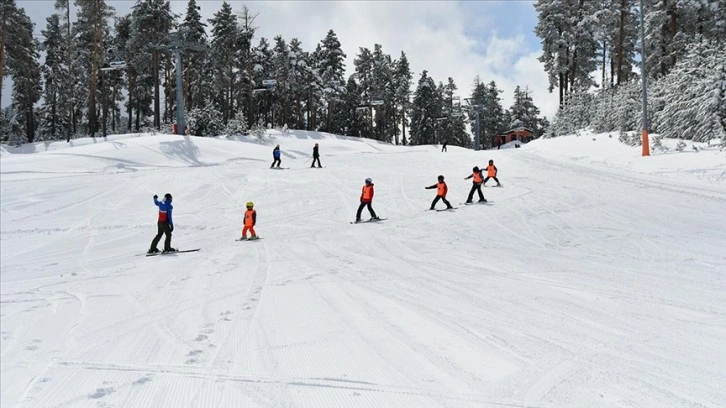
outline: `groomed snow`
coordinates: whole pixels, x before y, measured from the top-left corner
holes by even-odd
[[[0,150],[0,241],[1,407],[531,407],[724,407],[726,393],[726,153],[708,145],[640,158],[640,149],[620,145],[616,135],[582,135],[535,141],[522,147],[476,152],[451,146],[443,154],[438,146],[407,147],[313,132],[292,131],[285,135],[273,131],[265,138],[202,138],[167,135],[131,135],[11,148]],[[153,194],[174,195],[174,246],[181,249],[201,248],[200,252],[144,258],[156,230]],[[496,163],[503,188],[484,188],[489,205],[462,206],[471,185],[466,178],[474,165],[484,166],[490,158]],[[364,178],[375,180],[374,208],[386,221],[351,226]],[[445,174],[455,212],[426,212],[436,192],[423,188],[435,183],[437,174]],[[258,212],[259,242],[238,242],[245,202],[252,200]],[[280,143],[284,170],[270,170],[272,146]],[[313,143],[319,142],[323,169],[309,169]]]

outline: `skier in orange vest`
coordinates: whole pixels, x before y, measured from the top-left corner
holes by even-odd
[[[256,210],[253,209],[254,203],[250,201],[245,204],[247,209],[244,214],[244,226],[242,230],[242,237],[238,240],[253,240],[258,239],[257,235],[253,227],[256,225]],[[247,234],[248,230],[251,234],[249,239],[247,238]]]
[[[425,189],[432,189],[437,188],[437,194],[431,205],[430,210],[434,210],[436,203],[441,199],[446,206],[448,210],[454,208],[446,198],[446,195],[448,191],[448,188],[444,180],[444,176],[439,174],[438,179],[438,183],[431,186],[425,187]]]
[[[487,173],[487,177],[483,180],[482,185],[486,185],[484,184],[491,178],[492,178],[496,181],[497,185],[495,186],[501,187],[501,185],[499,181],[496,176],[498,171],[495,165],[494,164],[493,160],[489,160],[488,166],[486,167]]]
[[[364,207],[367,207],[370,213],[373,220],[378,220],[380,219],[376,214],[372,207],[372,202],[374,194],[374,185],[371,178],[365,178],[365,184],[362,189],[360,200],[360,205],[357,211],[356,218],[356,222],[361,222],[361,214]]]
[[[482,173],[478,166],[474,166],[472,174],[465,178],[465,180],[472,179],[473,177],[473,184],[465,204],[471,204],[475,190],[478,194],[479,198],[479,202],[488,202],[483,195],[481,188],[482,184]]]

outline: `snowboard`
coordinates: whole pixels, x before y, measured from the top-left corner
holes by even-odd
[[[359,224],[364,223],[377,222],[382,221],[388,219],[386,218],[380,218],[378,219],[372,219],[357,221],[358,222],[354,221],[350,222],[350,224]]]
[[[261,239],[262,238],[258,236],[256,238],[252,238],[244,239],[240,237],[234,241],[253,241]]]
[[[147,253],[143,255],[147,256],[168,255],[179,253],[197,252],[198,251],[202,248],[195,248],[197,249],[183,250],[178,250],[173,252],[163,253],[165,252]]]

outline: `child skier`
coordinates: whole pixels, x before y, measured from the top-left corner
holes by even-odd
[[[152,241],[147,254],[156,253],[160,252],[157,247],[162,235],[166,235],[164,245],[163,253],[174,252],[177,250],[171,247],[171,241],[173,229],[172,213],[173,207],[171,204],[172,200],[172,196],[170,193],[166,193],[162,201],[158,201],[158,195],[153,195],[154,204],[159,208],[157,226],[157,234]]]
[[[254,203],[250,201],[246,203],[246,210],[244,214],[244,219],[243,224],[242,235],[239,240],[253,240],[258,239],[254,227],[256,224],[256,210],[253,209]],[[247,234],[248,230],[251,234],[249,239],[247,238]]]
[[[500,187],[501,185],[499,181],[496,176],[498,171],[495,165],[494,164],[493,160],[489,160],[489,162],[487,168],[487,177],[483,180],[482,185],[486,185],[484,184],[491,178],[492,178],[497,182],[496,186]]]
[[[281,160],[280,147],[279,143],[273,150],[273,162],[270,168],[274,168],[276,163],[277,164],[277,168],[280,168]]]
[[[478,193],[479,198],[479,202],[488,202],[483,195],[481,188],[482,182],[482,173],[478,166],[474,166],[472,174],[465,178],[465,180],[472,179],[473,177],[473,184],[467,199],[466,202],[468,204],[472,203],[473,196],[475,191]]]
[[[430,210],[434,210],[436,203],[441,199],[446,206],[448,210],[454,208],[446,198],[446,195],[448,191],[448,187],[444,181],[444,176],[439,174],[438,179],[438,183],[431,186],[425,187],[425,189],[432,189],[437,188],[437,194],[431,205]]]
[[[367,207],[370,213],[373,220],[378,220],[380,219],[376,214],[372,207],[372,201],[374,194],[374,185],[371,178],[365,178],[365,184],[362,189],[360,200],[360,205],[357,211],[356,216],[356,222],[361,222],[361,214],[364,207]]]

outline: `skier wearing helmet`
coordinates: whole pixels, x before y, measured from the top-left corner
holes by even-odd
[[[356,222],[361,222],[361,214],[364,207],[367,207],[371,215],[371,220],[378,220],[380,219],[376,214],[372,207],[372,203],[374,192],[374,185],[371,178],[365,178],[365,184],[362,189],[362,193],[360,199],[360,205],[357,211],[356,218]]]
[[[439,200],[442,200],[447,207],[447,209],[451,209],[454,207],[450,203],[446,198],[447,192],[448,192],[448,188],[444,180],[444,176],[439,174],[438,179],[438,183],[424,188],[427,189],[432,189],[437,188],[437,194],[430,207],[430,210],[434,210],[436,205]]]
[[[166,235],[164,243],[164,253],[177,251],[171,247],[171,241],[173,229],[172,213],[173,207],[171,203],[172,201],[172,196],[170,193],[166,193],[162,201],[158,201],[158,195],[153,195],[154,204],[159,208],[157,225],[158,231],[151,243],[150,248],[147,253],[150,254],[159,252],[157,246],[163,234]]]
[[[258,239],[254,227],[256,224],[256,212],[254,209],[254,203],[250,201],[246,203],[246,210],[244,214],[244,226],[242,230],[242,235],[240,240],[253,240]],[[247,238],[247,234],[248,230],[251,234],[249,239]]]
[[[487,172],[487,177],[483,180],[482,185],[486,185],[485,184],[491,177],[497,183],[496,185],[497,187],[501,187],[501,185],[497,177],[496,177],[498,172],[497,168],[494,164],[494,160],[489,160],[488,165],[486,168]]]
[[[473,184],[465,204],[471,204],[475,190],[478,194],[479,198],[479,202],[488,202],[483,195],[481,188],[482,184],[482,173],[478,166],[474,166],[472,174],[465,178],[465,180],[473,178]]]

